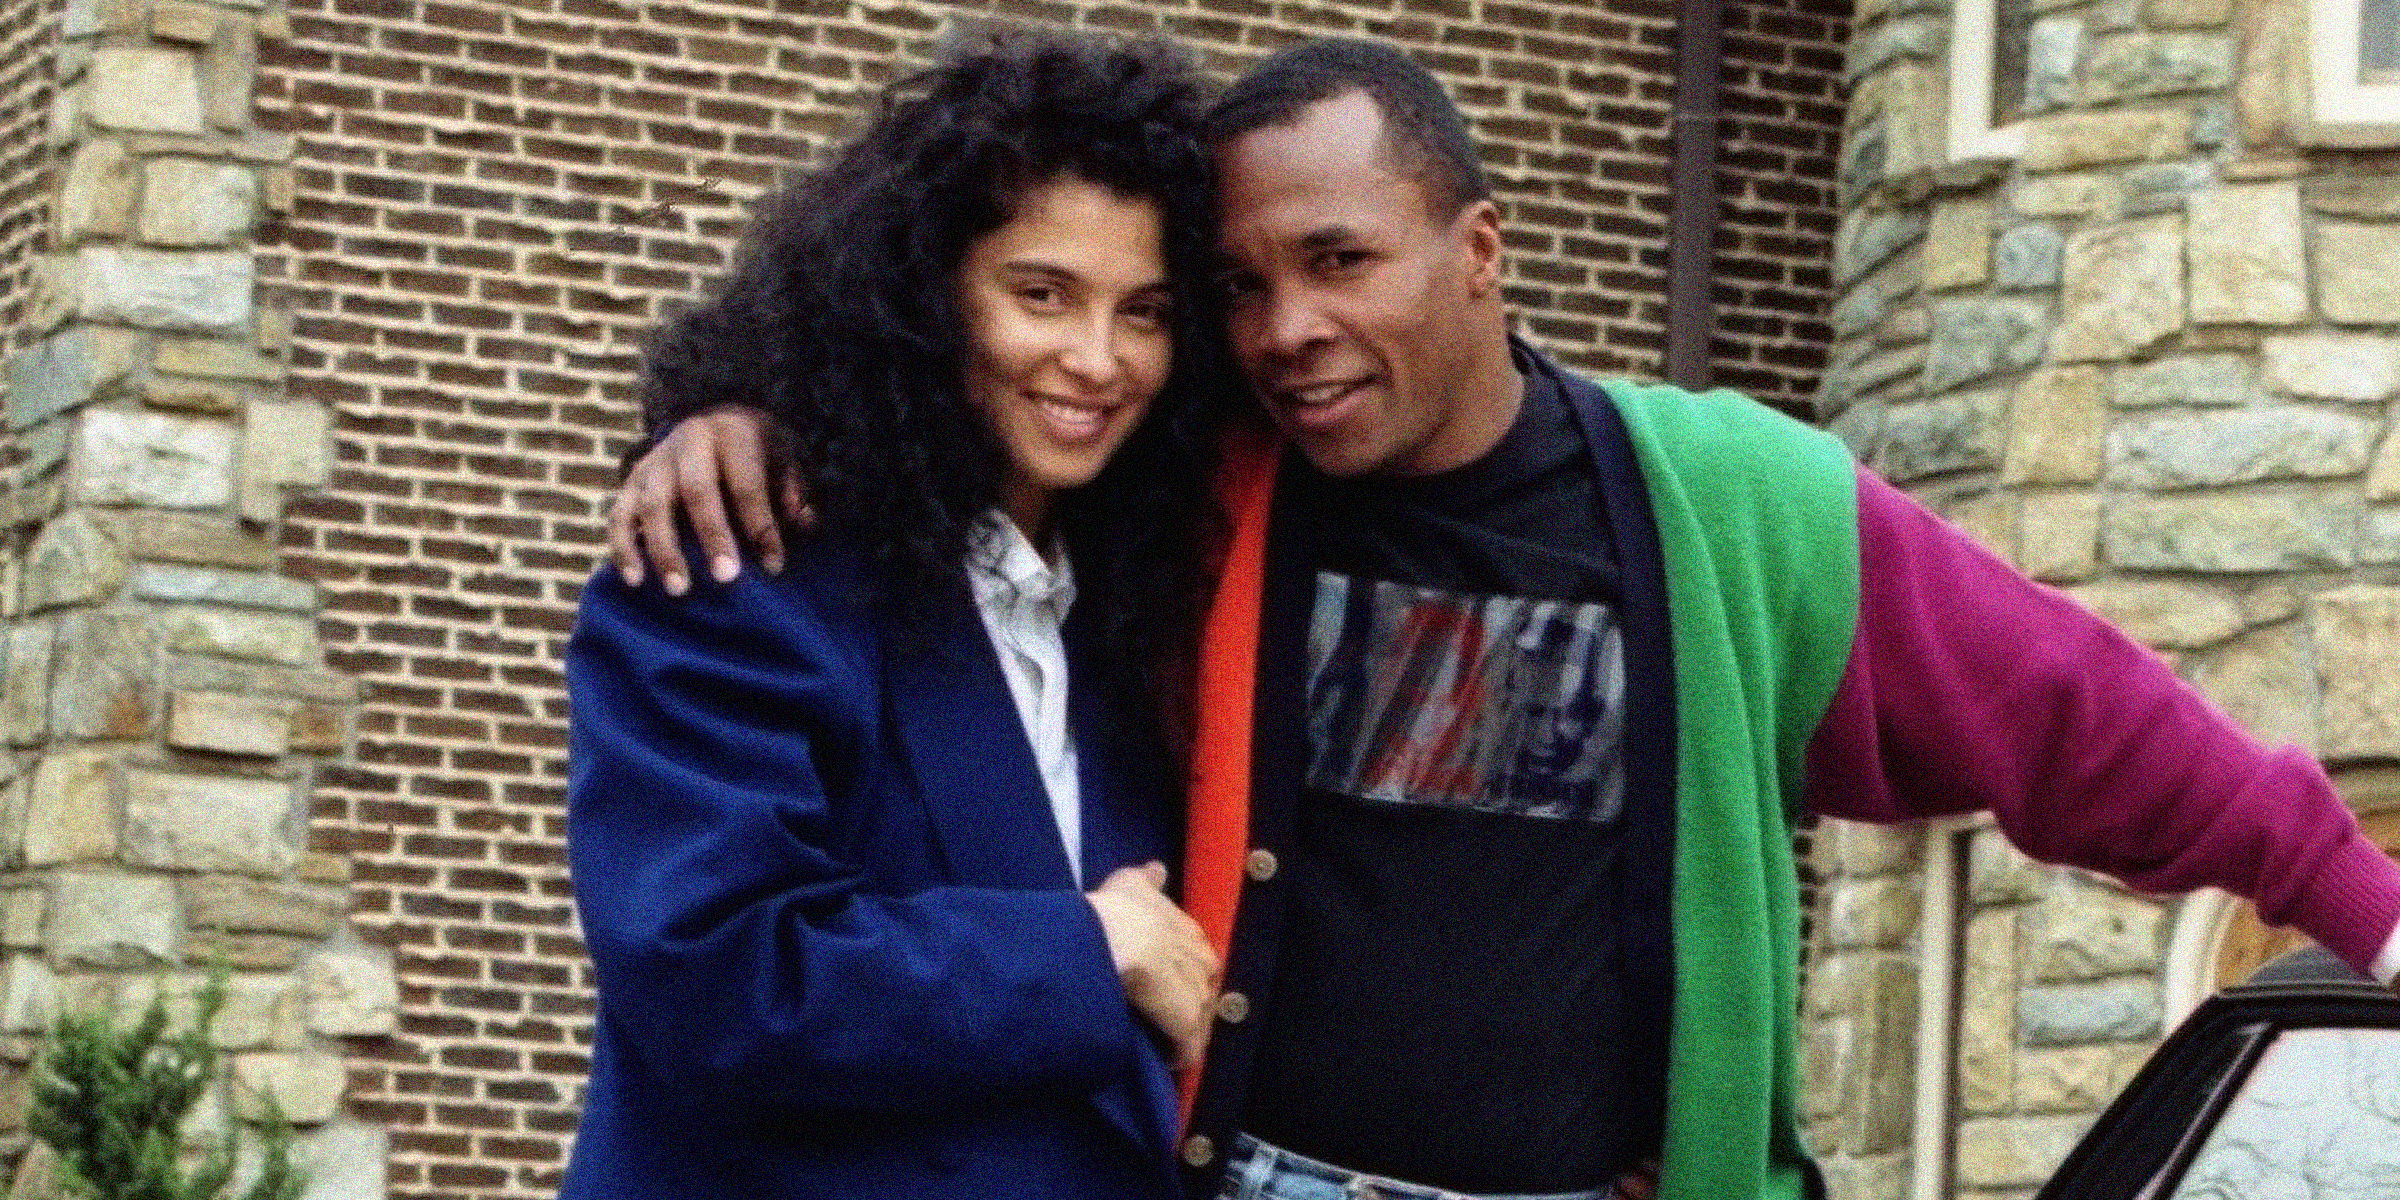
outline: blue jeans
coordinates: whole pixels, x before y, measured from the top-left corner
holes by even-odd
[[[1614,1189],[1533,1195],[1473,1195],[1355,1172],[1285,1151],[1244,1134],[1238,1136],[1228,1161],[1224,1187],[1218,1200],[1610,1200]]]

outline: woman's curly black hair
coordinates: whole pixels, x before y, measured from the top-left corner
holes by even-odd
[[[1135,668],[1117,683],[1142,705],[1183,700],[1203,578],[1200,558],[1216,514],[1209,495],[1217,423],[1229,403],[1231,370],[1206,302],[1214,223],[1212,170],[1199,130],[1211,93],[1190,56],[1167,42],[996,28],[954,44],[935,66],[888,86],[862,127],[825,162],[761,201],[731,275],[707,301],[673,318],[654,340],[646,360],[644,414],[652,431],[718,404],[747,404],[771,413],[770,469],[797,469],[828,533],[861,546],[901,606],[937,587],[954,587],[974,523],[999,503],[1008,458],[963,387],[969,348],[954,281],[971,243],[1007,223],[1028,191],[1067,177],[1158,205],[1173,296],[1173,367],[1147,415],[1095,480],[1056,499],[1051,516],[1073,557],[1080,607],[1096,606],[1112,661]]]

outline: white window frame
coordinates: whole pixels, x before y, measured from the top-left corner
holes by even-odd
[[[1991,121],[1994,86],[1993,70],[1997,20],[1997,0],[1958,0],[1954,8],[1949,63],[1949,155],[1952,161],[2020,157],[2024,154],[2026,122],[2022,120],[1995,127]]]
[[[2316,123],[2321,126],[2380,126],[2400,133],[2400,82],[2361,83],[2363,4],[2360,0],[2310,0],[2313,108]]]

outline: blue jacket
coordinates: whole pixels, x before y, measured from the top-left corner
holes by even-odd
[[[685,598],[629,588],[606,567],[587,586],[567,659],[572,710],[569,841],[579,912],[598,975],[599,1011],[592,1074],[563,1200],[1173,1197],[1174,1094],[1160,1045],[1127,1007],[1099,926],[1069,869],[1020,718],[963,582],[912,620],[863,599],[856,556],[816,538],[778,578],[749,569],[728,586],[699,582]],[[1074,686],[1069,704],[1080,757],[1086,878],[1153,858],[1171,861],[1172,779],[1148,744],[1116,725],[1096,689]],[[1067,636],[1074,679],[1091,679],[1088,632],[1071,616]]]

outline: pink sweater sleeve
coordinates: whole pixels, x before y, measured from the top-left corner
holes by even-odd
[[[1877,822],[1988,809],[2011,841],[2035,859],[2101,870],[2147,892],[2178,892],[2210,884],[2252,899],[2269,922],[2298,926],[2365,974],[2400,917],[2400,869],[2366,838],[2316,762],[2297,748],[2266,749],[2174,675],[2162,661],[2063,595],[2027,579],[1889,485],[1860,473],[1861,604],[1857,632],[1843,680],[1809,750],[1808,801],[1820,814]]]

